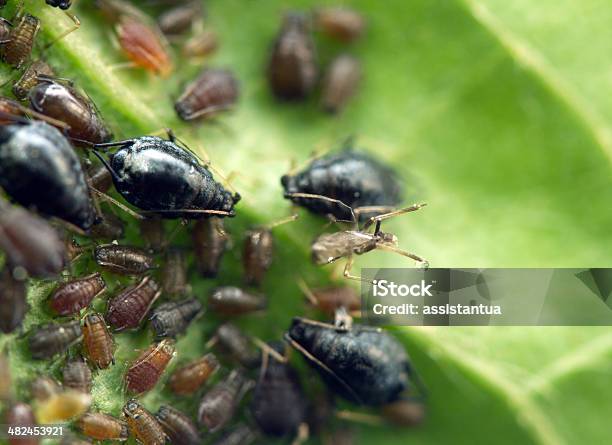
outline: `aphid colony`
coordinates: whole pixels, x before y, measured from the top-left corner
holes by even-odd
[[[266,437],[292,438],[296,444],[333,426],[336,396],[363,407],[374,407],[388,422],[415,426],[424,418],[424,389],[402,345],[383,330],[353,323],[351,315],[360,311],[360,298],[351,286],[313,288],[295,276],[308,301],[332,323],[296,316],[281,335],[267,343],[239,329],[234,318],[264,315],[269,301],[262,290],[275,256],[274,227],[295,220],[297,215],[248,229],[242,236],[243,283],[221,283],[204,296],[192,290],[193,275],[215,279],[222,268],[224,253],[234,247],[224,219],[239,214],[240,195],[215,179],[211,165],[205,164],[169,131],[167,137],[142,135],[118,141],[90,97],[41,59],[31,60],[41,22],[19,6],[16,16],[0,23],[0,54],[4,62],[21,71],[12,84],[14,99],[0,98],[0,212],[0,248],[4,264],[0,277],[0,329],[26,345],[33,360],[49,362],[47,369],[29,381],[29,403],[18,400],[11,378],[23,384],[21,376],[10,374],[7,355],[0,351],[0,400],[5,407],[4,423],[21,426],[69,422],[74,434],[61,442],[75,444],[109,440],[124,441],[132,437],[144,445],[217,443],[231,445],[268,442]],[[314,159],[306,168],[280,177],[285,198],[314,214],[353,224],[352,229],[320,234],[311,245],[312,261],[320,265],[346,258],[345,277],[361,280],[351,273],[352,258],[378,248],[398,253],[426,265],[424,258],[398,248],[396,237],[380,229],[386,219],[422,208],[423,204],[402,208],[402,184],[391,168],[358,149],[350,139],[340,151]],[[97,9],[113,25],[120,46],[132,64],[166,77],[173,70],[168,41],[181,44],[183,56],[204,57],[217,48],[216,36],[201,25],[202,5],[197,1],[172,2],[155,20],[125,0],[96,0]],[[363,17],[348,8],[319,9],[310,16],[288,12],[271,51],[268,78],[274,94],[283,99],[302,99],[312,92],[320,77],[310,27],[340,42],[354,42],[364,31]],[[178,116],[185,121],[204,119],[236,105],[239,85],[230,70],[206,67],[174,103]],[[358,60],[342,54],[331,62],[323,81],[322,107],[338,112],[355,92],[361,74]],[[102,412],[93,398],[99,376],[122,365],[123,382],[116,382],[124,397],[121,412]],[[202,344],[199,356],[186,361],[176,343],[203,319],[220,321]],[[116,361],[117,336],[148,330],[149,346],[132,354],[128,364]],[[150,412],[141,397],[156,388],[176,398],[199,400],[196,411],[184,412],[167,403]],[[26,297],[30,285],[41,286],[40,278],[50,289],[36,311],[52,321],[23,330],[29,307]],[[289,346],[320,374],[322,383],[305,385],[290,362]],[[124,239],[126,223],[139,225],[141,242],[133,246]],[[67,11],[72,2],[47,0],[48,5]],[[167,229],[173,218],[183,221],[169,234]],[[187,229],[191,234],[180,242],[173,236]],[[33,437],[9,443],[39,443]],[[240,415],[243,405],[249,407],[247,416]]]

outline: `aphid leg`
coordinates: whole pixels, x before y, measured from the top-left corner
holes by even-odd
[[[126,146],[131,144],[134,143],[134,139],[128,139],[126,140],[116,141],[112,142],[93,144],[91,144],[94,149],[105,148]]]
[[[278,226],[297,220],[299,215],[295,213],[289,216],[267,224],[266,225],[265,227],[271,230],[272,229]]]
[[[141,214],[136,212],[131,209],[110,196],[90,186],[90,190],[92,191],[99,197],[103,200],[111,203],[115,205],[138,220],[142,220],[146,218]]]
[[[209,340],[205,343],[204,348],[206,349],[210,349],[215,346],[218,342],[218,336],[216,335]]]
[[[362,206],[354,208],[355,215],[359,216],[365,213],[372,213],[383,214],[394,211],[397,207],[389,206]]]
[[[341,419],[373,426],[382,426],[386,424],[386,423],[382,417],[375,415],[345,410],[339,410],[334,414],[337,418]]]
[[[264,357],[272,356],[276,360],[282,363],[287,363],[287,358],[280,354],[260,339],[256,337],[252,337],[251,340],[255,345],[261,349]]]
[[[298,427],[297,434],[295,438],[292,442],[292,445],[300,445],[308,440],[309,436],[309,427],[307,423],[301,423]]]
[[[363,230],[367,230],[373,223],[376,223],[376,228],[374,233],[376,234],[380,232],[380,223],[384,220],[406,213],[418,210],[426,206],[426,203],[422,203],[420,204],[413,204],[412,206],[390,212],[375,216],[370,218],[363,226]]]
[[[284,333],[284,338],[291,346],[303,355],[307,359],[311,361],[322,369],[338,382],[359,404],[363,403],[359,397],[351,387],[343,380],[332,370],[326,365],[314,356],[297,342],[290,337],[288,333]]]
[[[321,200],[335,203],[344,208],[351,214],[352,222],[357,229],[357,219],[353,210],[351,207],[340,200],[332,198],[322,195],[307,193],[285,193],[284,197],[290,199],[295,198],[317,199]]]
[[[414,260],[419,264],[421,268],[426,269],[429,267],[429,262],[423,258],[417,255],[407,251],[388,244],[382,243],[377,243],[376,246],[377,249],[384,250],[396,253],[403,256],[410,258]]]
[[[80,28],[81,24],[80,20],[73,14],[68,11],[62,11],[73,23],[71,27],[67,29],[46,45],[44,46],[43,51],[44,52],[50,48],[53,45],[73,32]]]
[[[316,297],[303,278],[300,277],[298,280],[298,285],[300,289],[304,294],[309,302],[312,306],[317,307],[319,303],[317,298]]]
[[[352,256],[348,256],[347,259],[343,273],[343,276],[348,279],[364,282],[371,282],[367,280],[360,277],[361,276],[352,275],[350,272],[352,268],[354,260]]]
[[[223,106],[211,106],[197,111],[186,116],[186,120],[194,120],[212,114],[222,111],[226,111],[234,109],[236,107],[233,105],[227,105]]]

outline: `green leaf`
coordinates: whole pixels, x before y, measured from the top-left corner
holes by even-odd
[[[395,166],[406,182],[410,201],[428,201],[426,210],[388,222],[385,229],[398,235],[401,246],[427,257],[434,267],[609,267],[612,249],[612,178],[612,98],[609,94],[612,8],[607,1],[587,0],[580,2],[472,0],[348,1],[365,14],[370,24],[365,38],[348,49],[363,60],[365,76],[360,92],[341,116],[328,117],[319,110],[315,99],[303,104],[279,104],[271,97],[263,75],[269,44],[277,29],[281,12],[290,7],[308,9],[315,1],[207,2],[207,24],[220,34],[221,48],[209,64],[234,68],[241,82],[242,100],[236,111],[220,118],[217,124],[186,125],[175,118],[171,100],[200,67],[180,59],[173,77],[165,81],[134,70],[115,70],[111,67],[126,60],[111,43],[112,30],[86,1],[74,8],[82,23],[81,29],[52,47],[47,55],[62,77],[72,78],[92,96],[119,137],[130,137],[169,127],[203,155],[204,148],[218,169],[238,172],[233,183],[243,196],[238,217],[229,224],[235,242],[218,283],[240,282],[239,252],[242,231],[251,224],[271,221],[289,213],[289,204],[282,200],[279,179],[292,160],[305,161],[314,148],[334,149],[347,135],[355,134],[361,144]],[[612,374],[612,331],[608,328],[396,328],[396,335],[403,340],[430,392],[428,422],[420,429],[357,427],[361,443],[414,444],[535,443],[550,445],[609,442],[607,421],[611,413],[609,382]],[[277,229],[278,254],[264,288],[272,303],[267,315],[241,320],[241,326],[264,339],[278,338],[293,315],[306,313],[296,281],[299,275],[315,286],[328,279],[329,269],[316,269],[308,263],[308,241],[322,230],[324,221],[305,215],[300,221]],[[118,387],[127,362],[150,341],[148,332],[118,335],[118,365],[96,375],[94,394],[97,407],[118,414],[125,398]],[[31,363],[23,338],[13,335],[0,337],[0,344],[8,348],[20,395],[25,397],[28,379],[48,369],[48,363]],[[199,355],[218,320],[208,314],[178,343],[178,362]],[[69,24],[66,18],[40,0],[27,6],[43,20],[43,39],[47,41]],[[50,318],[43,302],[52,286],[44,283],[34,285],[29,298],[33,308],[25,323],[25,329]],[[376,252],[359,259],[358,267],[412,267],[404,258]],[[192,410],[197,400],[177,400],[161,387],[143,400],[151,410],[164,400]],[[317,41],[322,60],[328,60],[339,48],[323,38]],[[193,279],[194,294],[203,297],[216,282]],[[130,240],[139,242],[134,229]]]

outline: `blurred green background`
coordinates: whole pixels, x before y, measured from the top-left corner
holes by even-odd
[[[349,51],[364,63],[364,81],[358,94],[342,114],[333,118],[321,112],[316,97],[302,104],[280,104],[269,94],[264,75],[268,51],[284,10],[307,10],[323,2],[256,0],[207,0],[206,26],[219,33],[220,50],[204,63],[233,68],[242,84],[239,107],[213,124],[187,125],[177,120],[171,107],[183,84],[197,73],[203,64],[175,58],[176,71],[170,79],[158,79],[140,71],[112,69],[126,60],[112,44],[112,26],[102,20],[88,1],[81,0],[74,9],[83,27],[51,48],[46,56],[60,76],[72,79],[94,99],[120,139],[171,127],[196,150],[205,150],[220,170],[236,173],[233,184],[243,196],[238,217],[228,225],[235,243],[217,283],[193,278],[194,294],[201,296],[214,284],[239,282],[241,275],[239,260],[241,233],[248,226],[288,215],[290,205],[282,199],[279,177],[288,170],[291,161],[304,162],[313,150],[333,148],[349,135],[355,135],[360,145],[393,165],[406,181],[407,202],[428,201],[427,209],[388,222],[385,230],[398,234],[400,246],[428,258],[433,267],[610,267],[612,255],[612,94],[612,3],[605,1],[396,0],[336,2],[353,6],[365,15],[369,23],[365,38],[346,48],[317,36],[317,46],[322,65],[340,51]],[[413,430],[355,425],[356,443],[404,444],[476,443],[609,444],[612,407],[612,330],[608,328],[499,328],[398,328],[395,333],[405,344],[430,391],[429,416],[424,426]],[[325,222],[302,213],[303,219],[277,230],[278,256],[264,287],[272,302],[267,316],[240,320],[241,326],[264,339],[278,338],[292,316],[307,313],[295,279],[302,275],[313,287],[329,281],[333,268],[316,269],[309,264],[309,241],[321,231]],[[97,374],[94,394],[97,407],[118,414],[124,397],[116,386],[123,372],[121,361],[135,358],[134,349],[149,344],[148,332],[120,335],[117,367]],[[60,364],[30,363],[23,339],[15,335],[0,337],[0,345],[8,348],[21,396],[28,380],[37,373],[56,369]],[[199,355],[217,320],[207,315],[179,342],[177,362]],[[26,9],[43,19],[41,43],[70,25],[66,17],[40,0],[29,0]],[[50,318],[42,303],[51,288],[50,282],[34,285],[29,299],[33,307],[24,328]],[[357,267],[413,267],[402,257],[376,252],[357,260]],[[187,410],[198,401],[175,400],[162,388],[143,399],[150,410],[166,399]],[[140,243],[133,228],[130,241]],[[2,76],[8,80],[12,73],[5,68]]]

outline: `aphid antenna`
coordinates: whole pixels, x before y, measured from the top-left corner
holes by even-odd
[[[42,52],[43,54],[51,47],[56,43],[66,37],[73,32],[79,29],[81,24],[80,20],[75,15],[68,11],[64,10],[63,9],[62,13],[72,21],[72,26],[61,33],[50,42],[44,46]]]
[[[234,211],[228,211],[205,209],[160,209],[158,210],[142,210],[139,215],[142,219],[146,215],[156,214],[173,213],[182,213],[205,214],[232,217],[236,216]]]
[[[274,228],[294,221],[298,219],[299,215],[296,213],[293,214],[288,216],[289,217],[282,218],[273,222],[266,224],[265,227],[270,230]]]
[[[263,356],[267,359],[268,356],[270,356],[281,363],[288,363],[288,358],[283,355],[279,353],[262,340],[256,337],[251,337],[251,340],[256,346],[262,350]]]
[[[338,410],[335,414],[336,418],[349,421],[378,427],[386,425],[387,423],[383,418],[377,415],[370,414],[357,412],[346,410]]]
[[[90,190],[99,197],[103,200],[115,205],[138,220],[142,220],[146,218],[140,213],[134,211],[120,202],[108,195],[90,186]],[[112,169],[110,174],[113,174]]]
[[[289,199],[296,198],[317,199],[334,203],[346,209],[351,215],[352,220],[351,222],[357,230],[358,226],[357,225],[357,219],[353,210],[349,205],[340,200],[332,198],[322,195],[307,193],[301,193],[298,192],[294,193],[285,193],[284,197]]]
[[[376,223],[374,234],[380,233],[380,226],[382,221],[410,212],[419,210],[427,205],[427,203],[421,203],[419,204],[414,204],[408,207],[396,210],[369,218],[367,222],[363,225],[363,230],[367,230],[372,224]]]
[[[316,307],[318,305],[318,301],[316,297],[308,285],[302,277],[299,277],[297,280],[298,286],[302,292],[303,292],[310,304]]]
[[[318,359],[296,341],[291,338],[288,333],[284,333],[284,338],[291,346],[306,357],[310,361],[311,361],[322,369],[338,382],[359,404],[363,404],[361,400],[354,390],[332,370],[326,365]],[[301,319],[305,322],[309,322],[316,324],[326,325],[325,323],[315,322],[311,320]]]
[[[423,258],[415,254],[410,252],[388,244],[382,243],[377,243],[377,249],[384,250],[396,253],[403,256],[410,258],[414,260],[418,263],[420,263],[420,265],[423,269],[427,269],[429,266],[429,262]]]

